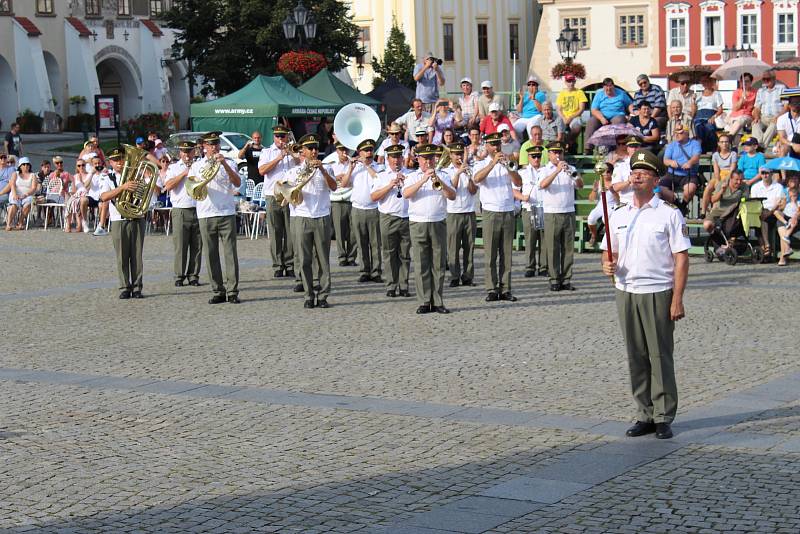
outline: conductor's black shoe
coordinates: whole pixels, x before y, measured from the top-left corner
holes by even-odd
[[[239,299],[238,295],[230,295],[226,298],[228,303],[236,304],[240,304],[241,300]]]
[[[457,287],[460,285],[460,281],[457,279],[452,279],[449,284],[450,287]]]
[[[132,298],[131,297],[131,292],[128,290],[123,290],[119,295],[119,299],[123,299],[123,300]]]
[[[316,307],[326,309],[330,307],[326,299],[321,299],[317,301]]]
[[[416,313],[419,314],[426,314],[431,312],[432,311],[430,305],[422,305],[417,308]]]
[[[499,296],[497,292],[489,292],[486,297],[485,300],[487,302],[493,302],[499,300]]]
[[[189,287],[190,286],[200,286],[200,284],[199,280],[192,280],[188,282]]]
[[[182,287],[184,285],[183,280],[176,280],[174,285],[177,287]]]
[[[538,271],[538,275],[541,276],[547,276],[548,274],[548,270],[545,268],[540,268]]]
[[[556,292],[561,290],[561,285],[557,283],[551,283],[550,286],[550,291],[552,291]]]
[[[436,306],[432,307],[432,311],[434,311],[437,313],[444,314],[448,314],[451,312],[444,306]]]
[[[524,274],[524,277],[527,278],[535,277],[536,275],[536,271],[534,270],[526,270]]]
[[[285,268],[284,271],[284,277],[289,278],[293,278],[295,277],[295,273],[293,269],[291,268]]]
[[[372,277],[369,280],[375,283],[383,283],[384,281],[380,275]]]
[[[304,288],[302,283],[297,283],[293,288],[293,292],[299,293],[304,291]]]
[[[652,422],[644,422],[638,421],[626,431],[626,436],[631,437],[639,437],[648,434],[656,432],[656,424]]]
[[[518,300],[517,297],[513,296],[511,292],[505,292],[500,295],[500,300],[515,302]]]
[[[215,295],[207,302],[210,304],[218,304],[226,302],[226,297],[223,295]]]
[[[402,290],[402,288],[399,292],[399,296],[404,297],[409,297],[411,296],[408,290]]]
[[[568,283],[564,283],[560,284],[560,289],[566,291],[575,291],[576,289],[571,283],[567,282]]]
[[[303,307],[307,309],[311,309],[314,308],[314,301],[312,300],[306,300],[304,303]]]
[[[386,294],[387,297],[395,298],[397,296],[396,291],[392,289],[393,290],[388,290]]]
[[[673,437],[673,433],[671,429],[671,425],[668,423],[655,423],[655,437],[658,439],[669,439]]]
[[[280,278],[284,277],[284,273],[283,269],[279,268],[274,271],[273,277],[276,278]]]
[[[144,298],[141,292],[142,291],[133,291],[131,294],[131,298],[136,299],[140,299]]]
[[[360,283],[365,283],[370,281],[370,277],[368,274],[364,273],[363,275],[362,273],[358,279],[359,284]]]

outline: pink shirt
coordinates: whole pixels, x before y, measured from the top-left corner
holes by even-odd
[[[744,104],[739,110],[730,112],[729,116],[734,117],[745,115],[752,116],[757,93],[753,88],[747,95]],[[740,100],[742,96],[743,88],[739,88],[734,91],[732,98],[734,104]]]

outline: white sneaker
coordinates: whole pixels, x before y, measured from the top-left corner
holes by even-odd
[[[84,234],[85,233],[89,233],[90,231],[90,229],[86,221],[82,221],[82,226]]]
[[[101,226],[98,226],[92,235],[97,236],[105,236],[109,234],[109,233],[106,229]]]

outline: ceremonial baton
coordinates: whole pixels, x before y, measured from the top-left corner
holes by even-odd
[[[611,234],[606,196],[605,191],[604,180],[602,172],[599,177],[599,188],[603,211],[603,220],[605,228],[605,237],[607,250],[606,250],[608,257],[608,261],[613,263],[613,257],[610,234]],[[613,273],[610,277],[613,285],[614,283],[614,276]]]

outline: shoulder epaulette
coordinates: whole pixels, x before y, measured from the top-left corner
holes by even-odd
[[[627,203],[619,203],[614,209],[614,211],[618,210],[623,207],[627,206]]]
[[[663,204],[673,209],[678,209],[678,207],[671,203],[664,201],[662,201]]]

